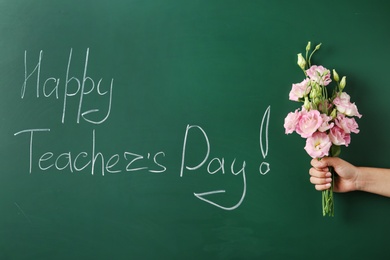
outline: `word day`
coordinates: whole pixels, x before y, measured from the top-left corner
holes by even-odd
[[[226,170],[225,159],[224,157],[216,157],[209,159],[211,147],[209,139],[205,130],[201,127],[197,125],[187,125],[184,138],[180,171],[180,177],[183,177],[185,172],[196,171],[201,170],[204,166],[209,175],[218,173],[225,174]],[[202,192],[194,192],[194,196],[203,201],[224,210],[233,210],[240,206],[246,195],[247,186],[246,177],[246,161],[244,160],[240,166],[236,167],[236,158],[234,158],[230,165],[230,173],[236,176],[242,175],[242,191],[241,196],[235,204],[227,206],[218,203],[211,200],[208,198],[214,194],[226,193],[226,190],[220,189]],[[199,131],[203,137],[206,144],[203,159],[196,165],[187,166],[186,158],[188,154],[187,143],[193,131]],[[265,160],[268,154],[268,132],[271,107],[269,105],[263,116],[260,127],[259,142],[262,155],[264,160]],[[259,173],[263,175],[267,174],[270,170],[270,165],[267,161],[262,161],[259,166]]]
[[[61,98],[62,105],[61,122],[65,123],[66,114],[69,109],[70,104],[77,103],[77,109],[76,122],[79,123],[81,119],[89,123],[96,124],[100,124],[107,120],[110,115],[112,105],[113,87],[114,79],[111,79],[109,87],[103,85],[103,77],[96,81],[87,75],[89,58],[89,47],[86,51],[84,66],[81,79],[71,75],[73,49],[70,49],[66,70],[64,74],[65,79],[63,80],[59,77],[51,76],[42,81],[41,71],[43,66],[43,51],[41,50],[38,57],[38,61],[32,70],[28,70],[27,59],[28,54],[25,50],[24,57],[24,81],[21,90],[21,98],[24,99],[29,91],[29,88],[34,88],[32,92],[34,98],[48,98],[53,97],[59,101]],[[98,102],[93,102],[94,107],[86,107],[85,100],[88,96],[91,99],[98,99]],[[70,99],[75,99],[74,102],[70,102]],[[36,80],[32,83],[34,76]]]

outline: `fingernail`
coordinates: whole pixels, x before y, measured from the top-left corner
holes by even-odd
[[[332,181],[332,179],[331,178],[327,178],[326,181],[327,183],[331,183]]]
[[[330,185],[332,184],[329,183],[325,184],[326,189],[327,188],[330,188],[332,186]]]
[[[327,172],[325,176],[327,177],[331,177],[333,175],[329,172]]]

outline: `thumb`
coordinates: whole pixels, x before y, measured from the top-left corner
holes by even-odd
[[[312,159],[311,163],[314,168],[320,169],[324,168],[329,167],[329,166],[334,167],[334,165],[336,165],[339,158],[335,157],[324,157],[319,160],[320,159]]]
[[[334,167],[339,164],[340,164],[340,160],[342,160],[338,157],[325,157],[320,160],[326,165],[324,166],[328,166]]]

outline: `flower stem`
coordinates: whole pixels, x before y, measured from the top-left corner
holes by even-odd
[[[334,215],[334,200],[333,196],[334,178],[334,170],[331,166],[330,171],[332,174],[332,181],[331,186],[329,189],[322,191],[322,202],[323,216],[329,216],[333,217]]]

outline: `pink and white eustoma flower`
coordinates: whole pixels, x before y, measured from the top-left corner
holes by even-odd
[[[303,138],[307,138],[309,137],[318,130],[318,128],[322,125],[323,121],[321,117],[320,112],[317,110],[311,110],[309,111],[301,111],[301,115],[299,119],[298,123],[296,127],[296,132]]]
[[[344,132],[349,134],[350,133],[359,133],[358,125],[354,118],[351,118],[347,117],[343,114],[339,113],[336,118],[335,121],[336,125],[342,129],[343,129]]]
[[[301,115],[299,109],[297,109],[293,112],[290,112],[286,117],[284,121],[284,125],[285,131],[286,134],[290,134],[294,132],[299,121],[299,119]]]
[[[347,133],[341,128],[337,126],[336,126],[332,128],[329,133],[329,137],[332,143],[339,146],[342,145],[348,146],[349,145],[351,140],[350,135],[351,134]]]
[[[350,102],[350,97],[347,93],[343,92],[333,100],[333,102],[336,106],[336,107],[339,112],[344,114],[348,116],[356,116],[360,118],[363,115],[359,114],[356,104]]]
[[[313,81],[320,85],[325,86],[326,86],[332,81],[330,71],[322,66],[313,65],[308,69],[306,71],[307,76]]]
[[[318,131],[323,132],[324,132],[330,129],[335,125],[333,124],[335,123],[331,122],[332,118],[331,116],[327,116],[326,114],[322,114],[320,115],[322,119],[322,121],[323,121],[321,125],[318,129]]]
[[[313,158],[321,158],[329,155],[329,151],[331,147],[332,143],[329,137],[326,133],[319,132],[315,132],[311,137],[307,138],[305,147],[304,148],[309,155]]]
[[[306,79],[301,82],[301,83],[294,84],[293,83],[292,88],[289,94],[289,99],[293,101],[297,101],[310,93],[311,88],[309,84],[310,80],[306,78]]]

